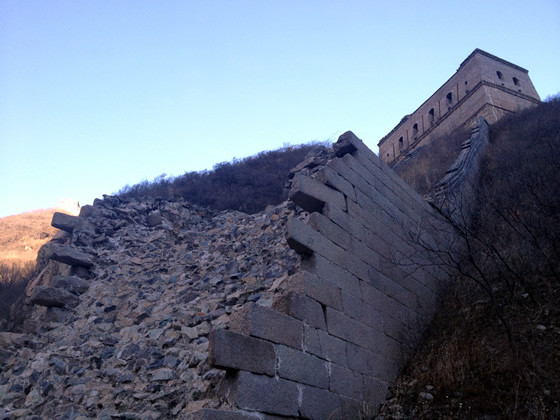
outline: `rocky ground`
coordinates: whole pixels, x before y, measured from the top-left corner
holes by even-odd
[[[287,276],[297,268],[300,259],[285,243],[285,222],[294,211],[286,203],[255,215],[230,211],[214,212],[182,202],[149,199],[126,201],[107,196],[92,206],[84,206],[81,218],[63,217],[58,219],[58,227],[68,232],[59,235],[41,250],[38,261],[43,270],[28,287],[26,300],[15,307],[25,322],[0,335],[0,418],[179,418],[200,407],[217,405],[215,386],[224,372],[211,368],[206,362],[209,331],[216,326],[226,326],[232,311],[249,300],[266,306],[271,304],[273,295]],[[59,254],[69,243],[78,255],[77,259],[63,259]]]

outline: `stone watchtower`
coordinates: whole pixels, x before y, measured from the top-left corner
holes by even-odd
[[[413,113],[404,117],[396,127],[379,142],[379,158],[391,166],[398,164],[409,154],[421,146],[430,143],[433,138],[448,134],[463,126],[469,129],[478,117],[483,117],[491,124],[503,117],[539,103],[540,98],[529,77],[527,70],[479,49],[475,49],[461,64],[455,74],[445,83]]]

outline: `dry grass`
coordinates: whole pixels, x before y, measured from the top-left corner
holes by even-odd
[[[0,219],[0,330],[4,329],[9,318],[10,307],[23,293],[35,270],[35,263],[39,249],[55,235],[58,230],[51,226],[51,222],[54,212],[61,209],[44,209],[6,217]]]
[[[0,262],[8,265],[24,263],[35,261],[37,256],[38,251],[42,245],[51,239],[58,230],[51,226],[51,222],[55,209],[46,209],[0,218]]]
[[[560,166],[560,97],[534,109],[501,121],[491,128],[491,141],[481,168],[483,173],[473,205],[476,211],[464,238],[469,244],[468,250],[456,268],[463,274],[456,278],[422,345],[391,389],[391,395],[381,412],[385,419],[560,419],[560,247],[560,178],[557,171]]]

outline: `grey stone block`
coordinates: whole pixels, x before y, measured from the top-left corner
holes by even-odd
[[[337,394],[321,389],[309,386],[303,386],[302,395],[302,400],[300,412],[301,417],[311,419],[322,420],[320,419],[337,420],[343,418],[340,398]]]
[[[363,379],[361,374],[355,371],[338,366],[334,363],[331,368],[329,391],[359,400],[363,400]]]
[[[363,301],[361,318],[357,320],[363,323],[370,327],[371,327],[380,332],[384,332],[383,315],[375,305],[371,305]]]
[[[346,210],[346,201],[342,193],[298,172],[295,176],[292,182],[292,187],[289,194],[289,199],[310,213],[315,212],[320,212],[326,202],[333,202],[341,208]]]
[[[245,413],[238,411],[229,411],[216,409],[204,408],[193,412],[187,413],[185,419],[188,420],[256,420],[260,418],[260,417],[254,414]]]
[[[328,163],[327,167],[329,167],[337,173],[341,177],[353,186],[356,194],[359,191],[370,196],[373,194],[374,188],[361,177],[346,164],[343,159],[335,158]],[[344,210],[346,208],[340,207]]]
[[[319,213],[313,213],[308,218],[305,223],[337,245],[347,250],[350,250],[352,245],[352,238],[350,234],[321,214]]]
[[[373,352],[364,348],[351,343],[347,343],[347,350],[348,368],[364,375],[375,377],[385,380],[389,380],[387,366],[387,365],[393,362],[385,356]]]
[[[209,338],[209,362],[214,366],[221,368],[241,369],[255,373],[259,373],[274,376],[275,372],[276,355],[273,345],[269,342],[255,338],[243,335],[227,330],[218,329],[212,331]]]
[[[54,275],[53,278],[53,286],[57,288],[63,289],[67,291],[76,295],[80,295],[86,292],[89,288],[90,283],[82,278],[76,276],[72,276]]]
[[[344,211],[331,203],[326,203],[322,214],[334,223],[350,234],[350,235],[359,240],[363,240],[363,231],[365,228],[365,226],[359,222],[356,218],[354,218]],[[353,200],[354,204],[357,201]]]
[[[303,294],[327,306],[329,306],[335,309],[342,310],[341,290],[326,280],[319,277],[317,275],[307,271],[301,271],[291,276],[287,281],[287,289],[295,292]]]
[[[315,328],[326,329],[325,317],[320,303],[304,295],[292,291],[277,298],[273,303],[272,308],[292,317],[305,322],[307,324]]]
[[[90,256],[72,247],[56,243],[48,243],[48,249],[47,254],[50,259],[66,264],[73,266],[82,266],[88,268],[93,266],[93,262]]]
[[[337,287],[347,292],[356,296],[361,297],[361,292],[360,281],[357,277],[320,255],[315,254],[311,257],[303,262],[303,268],[307,268],[321,278],[327,281]]]
[[[321,349],[321,357],[333,363],[343,367],[347,367],[348,363],[347,358],[347,343],[343,340],[327,333],[327,332],[319,330],[318,333]]]
[[[269,308],[264,307],[251,302],[247,304],[238,312],[232,314],[229,325],[230,329],[236,332],[267,340],[272,342],[286,345],[298,349],[302,349],[303,339],[303,324],[302,322],[284,314]]]
[[[327,325],[329,334],[333,335],[348,342],[356,344],[365,348],[374,349],[376,342],[383,333],[378,331],[378,330],[351,318],[345,314],[327,307]]]
[[[335,170],[328,166],[326,166],[323,168],[314,175],[316,180],[341,192],[347,197],[355,201],[356,199],[354,188],[352,184],[339,175]]]
[[[304,341],[303,350],[308,353],[313,354],[319,357],[323,357],[322,352],[321,344],[319,336],[319,330],[315,328],[308,326],[304,326]]]
[[[59,212],[55,212],[52,219],[51,224],[54,227],[70,233],[72,233],[74,229],[79,222],[80,218],[78,216],[74,216]]]
[[[332,146],[336,156],[339,157],[343,156],[346,154],[355,152],[358,149],[354,143],[357,138],[353,132],[347,131],[340,136],[336,142]]]
[[[249,410],[254,410],[276,415],[293,416],[298,416],[299,402],[299,394],[297,384],[294,382],[279,378],[271,378],[267,376],[257,375],[244,371],[240,371],[237,376],[237,379],[234,391],[232,395],[238,408]]]
[[[47,307],[68,308],[73,308],[79,304],[80,300],[77,296],[65,290],[59,288],[46,286],[36,286],[32,291],[30,301],[33,304]]]
[[[354,156],[361,155],[368,159],[377,166],[381,167],[383,164],[377,155],[360,139],[356,135],[350,131],[348,131],[339,137],[337,143],[339,142],[343,144],[351,144],[356,150],[350,153]],[[346,146],[348,151],[350,146]]]
[[[319,388],[327,389],[329,385],[329,377],[326,362],[312,355],[301,352],[288,347],[279,345],[277,346],[278,368],[278,376],[285,379],[289,379],[296,382],[315,386]]]

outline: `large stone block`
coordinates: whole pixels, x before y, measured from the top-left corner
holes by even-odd
[[[360,280],[354,275],[320,255],[314,254],[312,257],[304,261],[303,267],[308,269],[316,274],[320,278],[325,280],[337,287],[347,292],[356,296],[361,297]]]
[[[77,296],[65,290],[59,288],[46,286],[36,286],[32,291],[30,301],[33,304],[48,307],[72,308],[78,305],[80,301]]]
[[[361,373],[332,364],[330,372],[330,380],[329,391],[359,400],[363,400],[363,379]]]
[[[300,412],[301,417],[310,419],[319,420],[325,419],[332,420],[344,419],[343,415],[340,398],[337,394],[326,390],[308,386],[303,386],[302,395],[302,400]]]
[[[57,288],[63,289],[67,291],[76,295],[80,295],[86,292],[89,288],[90,283],[87,281],[77,276],[71,276],[55,275],[53,278],[53,286]]]
[[[374,188],[364,179],[360,176],[347,165],[344,160],[339,158],[335,158],[329,162],[327,166],[333,170],[342,178],[353,186],[355,192],[360,191],[365,194],[372,195]],[[353,198],[353,196],[349,196],[349,198]],[[346,209],[340,207],[344,210]]]
[[[384,334],[376,329],[356,320],[341,312],[328,308],[327,309],[327,325],[329,334],[333,335],[348,342],[353,343],[365,348],[371,349],[375,349],[377,340]],[[382,329],[382,325],[378,327]]]
[[[369,274],[369,265],[352,254],[351,250],[347,250],[336,244],[307,224],[297,219],[291,219],[288,223],[288,231],[287,240],[290,247],[299,253],[308,255],[317,254],[323,257],[342,269],[351,273],[361,279],[366,279]]]
[[[228,411],[215,409],[205,408],[189,413],[187,413],[185,419],[188,420],[255,420],[261,418],[255,416],[251,414],[238,411]]]
[[[214,366],[221,368],[241,369],[255,373],[265,374],[274,377],[276,358],[274,347],[271,343],[266,341],[225,330],[218,329],[211,332],[209,340],[209,362]]]
[[[319,302],[324,305],[329,306],[335,309],[342,310],[341,289],[335,286],[328,281],[317,276],[317,275],[307,271],[301,271],[289,277],[287,281],[287,290],[303,294]]]
[[[364,375],[378,378],[389,381],[388,364],[393,362],[392,360],[383,355],[378,354],[364,348],[348,342],[347,347],[348,368]]]
[[[52,219],[51,224],[54,227],[70,233],[72,233],[75,227],[76,227],[80,220],[79,216],[74,216],[59,212],[55,212]]]
[[[347,197],[355,201],[356,197],[355,196],[354,186],[349,182],[339,175],[334,169],[329,166],[326,166],[315,174],[315,179],[320,182],[341,192]]]
[[[366,227],[355,218],[350,215],[346,212],[331,203],[326,203],[322,214],[331,221],[333,222],[347,232],[352,236],[358,240],[362,240],[363,236],[363,231]],[[356,203],[356,200],[351,200],[355,203]]]
[[[315,386],[319,388],[327,389],[329,385],[329,375],[326,362],[312,355],[304,353],[285,346],[277,345],[278,367],[278,375],[282,378],[291,380],[296,382]]]
[[[289,194],[289,199],[310,213],[315,212],[320,212],[326,202],[333,202],[341,208],[345,210],[346,206],[344,195],[340,192],[298,172],[295,176],[292,182],[292,187]]]
[[[352,239],[351,235],[339,226],[331,221],[326,217],[319,213],[312,213],[306,221],[306,224],[320,233],[334,243],[346,250],[350,250],[352,245]]]
[[[88,268],[93,266],[93,262],[90,255],[84,253],[72,247],[56,243],[48,243],[48,249],[47,254],[52,260],[73,266],[82,266]]]
[[[348,363],[347,358],[347,343],[343,340],[332,335],[319,329],[318,333],[321,349],[321,357],[333,363],[343,367],[347,367]]]
[[[293,318],[275,310],[252,303],[247,304],[238,312],[232,314],[229,325],[230,329],[238,333],[264,339],[275,343],[282,344],[298,349],[302,349],[303,341],[303,323]]]
[[[249,410],[254,410],[272,414],[297,417],[299,409],[299,393],[297,383],[279,378],[271,378],[267,376],[257,375],[244,371],[240,371],[237,376],[236,386],[229,398],[234,397],[234,401],[238,408]]]
[[[273,304],[272,308],[304,322],[316,328],[326,329],[326,326],[324,314],[321,304],[307,296],[294,292],[290,292],[277,298]]]

